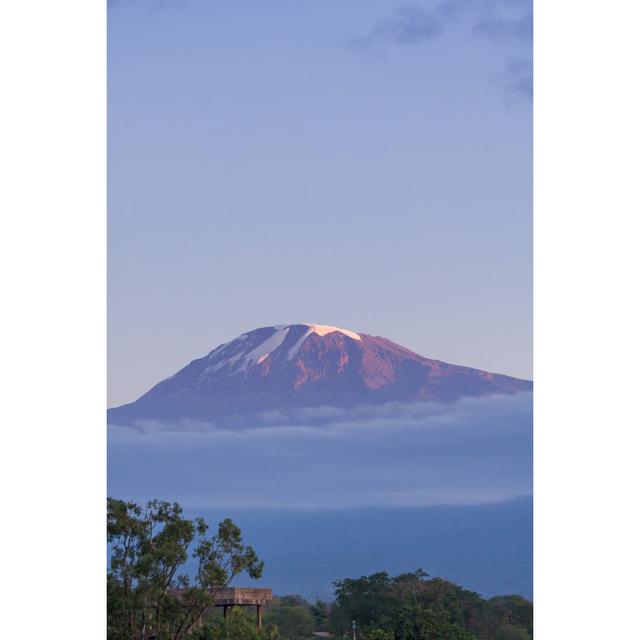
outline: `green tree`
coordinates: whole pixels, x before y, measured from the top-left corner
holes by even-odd
[[[395,636],[393,631],[370,627],[361,632],[360,637],[364,640],[395,640]]]
[[[200,628],[196,629],[193,634],[189,637],[189,640],[278,640],[279,638],[277,627],[270,625],[263,626],[259,631],[256,627],[254,617],[246,614],[239,609],[236,609],[230,612],[227,620],[222,620],[220,616],[213,616],[214,620],[206,623]]]
[[[453,623],[451,616],[446,610],[425,608],[419,605],[404,606],[399,612],[395,636],[396,640],[474,640],[474,635],[460,624]]]
[[[393,629],[393,617],[399,603],[398,597],[391,588],[392,580],[387,572],[380,572],[356,579],[345,578],[334,582],[336,598],[331,618],[331,630],[338,635],[350,634],[351,624],[354,619],[360,629],[377,628],[388,630]]]
[[[310,610],[314,618],[315,628],[316,631],[328,631],[329,619],[331,608],[331,604],[317,599],[315,604],[310,605]]]
[[[301,598],[288,596],[280,598],[269,606],[265,615],[265,622],[275,625],[278,629],[279,635],[283,640],[306,640],[311,637],[315,627],[314,618],[312,614],[308,603]]]
[[[263,566],[252,547],[243,545],[240,529],[229,519],[220,522],[216,535],[208,535],[208,526],[201,517],[191,521],[183,517],[179,504],[153,500],[143,507],[135,503],[109,498],[107,504],[107,536],[111,554],[107,583],[108,638],[112,640],[148,640],[153,637],[163,640],[180,640],[190,634],[199,624],[205,611],[214,604],[213,589],[228,585],[233,578],[245,570],[251,578],[261,577]],[[179,572],[187,560],[190,552],[197,562],[197,571],[193,581],[186,575]]]
[[[494,640],[531,640],[531,636],[526,629],[507,623],[502,623],[495,632]]]
[[[490,599],[489,604],[493,613],[494,618],[504,625],[515,626],[526,629],[529,636],[533,635],[533,607],[532,603],[521,597],[516,595],[509,595],[505,596],[497,596]]]
[[[499,596],[487,601],[478,594],[439,578],[430,578],[422,569],[392,577],[385,573],[378,573],[356,579],[345,579],[336,582],[336,600],[330,612],[330,628],[343,639],[351,636],[351,620],[355,620],[358,626],[358,635],[361,640],[470,640],[474,638],[487,640],[531,640],[533,604],[519,596]]]

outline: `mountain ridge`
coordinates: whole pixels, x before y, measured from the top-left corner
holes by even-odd
[[[495,393],[513,393],[532,390],[531,381],[427,358],[387,339],[329,325],[298,323],[257,328],[215,348],[203,357],[195,359],[171,376],[158,383],[134,402],[108,410],[108,423],[131,424],[144,420],[176,422],[182,420],[210,421],[224,416],[256,413],[262,411],[324,406],[346,408],[360,405],[423,401],[451,402],[465,396],[480,396]]]

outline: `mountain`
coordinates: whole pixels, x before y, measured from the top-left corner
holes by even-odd
[[[186,419],[209,421],[225,416],[320,406],[347,408],[359,405],[372,405],[393,402],[433,401],[450,402],[462,397],[502,393],[510,394],[532,389],[532,382],[423,357],[389,340],[332,326],[312,324],[292,324],[259,328],[221,345],[202,358],[196,359],[172,376],[160,382],[136,401],[108,410],[108,423],[125,425],[144,420],[174,422]]]

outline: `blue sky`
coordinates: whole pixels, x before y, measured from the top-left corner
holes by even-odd
[[[416,2],[312,0],[280,1],[121,0],[109,3],[108,102],[109,194],[109,406],[133,400],[159,380],[215,346],[257,326],[305,321],[337,325],[392,339],[424,355],[523,377],[531,377],[531,271],[532,148],[530,3],[519,0]]]

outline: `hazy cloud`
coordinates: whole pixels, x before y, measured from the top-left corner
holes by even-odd
[[[406,5],[399,7],[390,17],[377,21],[369,32],[353,41],[354,47],[364,49],[385,48],[391,46],[411,46],[430,43],[442,37],[459,22],[461,28],[470,36],[484,40],[502,48],[505,56],[502,89],[511,94],[531,98],[533,93],[531,51],[533,39],[533,16],[531,0],[490,0],[475,3],[462,0],[442,0],[432,5]]]
[[[524,58],[515,58],[507,61],[501,81],[508,94],[522,97],[531,100],[533,97],[533,69],[531,60]]]
[[[431,8],[415,5],[407,5],[399,7],[391,17],[378,21],[366,35],[353,41],[355,45],[364,47],[388,44],[413,45],[431,41],[439,37],[458,14],[466,10],[469,4],[458,0],[445,0]]]
[[[317,509],[362,506],[426,506],[436,504],[479,504],[531,493],[531,393],[462,400],[454,404],[421,403],[358,408],[351,410],[325,409],[264,413],[244,423],[238,417],[233,429],[226,425],[187,424],[177,425],[141,424],[137,428],[109,426],[109,494],[140,500],[155,497],[174,499],[195,508],[278,508]]]
[[[482,18],[474,25],[473,30],[474,34],[496,42],[500,42],[519,41],[531,45],[533,38],[533,17],[532,13],[528,13],[520,17],[512,19],[486,18]]]

